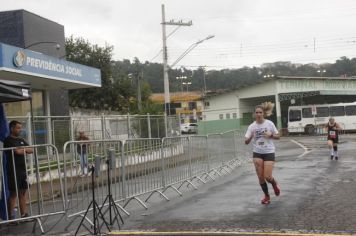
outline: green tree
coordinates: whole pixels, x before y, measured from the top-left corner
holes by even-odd
[[[122,61],[112,61],[112,68],[113,78],[120,84],[116,91],[118,91],[121,95],[122,112],[126,113],[135,114],[144,114],[148,113],[153,114],[160,114],[164,111],[160,107],[152,103],[150,97],[152,93],[151,88],[152,75],[159,72],[154,64],[146,63],[141,63],[136,57],[132,63],[126,59]],[[140,80],[141,88],[141,93],[142,109],[140,113],[138,106],[138,102],[137,98],[138,92],[138,80]],[[150,69],[155,68],[152,70]]]
[[[352,69],[355,68],[355,64],[353,67],[352,62],[355,62],[355,60],[350,60],[349,58],[345,57],[341,57],[340,59],[336,60],[336,63],[330,66],[327,70],[331,75],[332,76],[338,77],[339,76],[345,76],[356,75],[351,73],[355,73],[356,72]]]
[[[119,96],[115,91],[119,84],[112,78],[111,64],[113,47],[111,46],[100,47],[97,45],[93,45],[82,38],[75,38],[72,36],[66,39],[66,44],[67,60],[78,63],[97,68],[101,70],[101,80],[102,84],[101,88],[92,88],[71,90],[69,93],[69,101],[71,106],[85,108],[103,110],[101,109],[110,110],[120,110],[119,101]]]

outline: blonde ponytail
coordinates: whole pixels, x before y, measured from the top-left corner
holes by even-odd
[[[263,110],[264,116],[265,118],[271,116],[273,111],[274,107],[275,104],[271,102],[265,102],[261,104],[256,106],[255,109],[257,108],[261,108]]]

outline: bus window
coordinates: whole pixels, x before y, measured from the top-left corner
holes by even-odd
[[[345,114],[344,106],[331,106],[330,109],[330,116],[334,117],[339,116],[344,116]]]
[[[301,121],[301,111],[299,110],[290,110],[289,113],[289,121],[292,122],[297,121]]]
[[[329,108],[327,107],[316,107],[316,113],[317,111],[316,117],[329,117]]]
[[[310,108],[303,108],[302,111],[303,118],[313,118],[312,111],[312,109]]]
[[[356,106],[354,105],[350,106],[346,106],[345,108],[346,114],[348,116],[356,115]]]

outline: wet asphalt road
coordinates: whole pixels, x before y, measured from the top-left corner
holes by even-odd
[[[277,232],[326,233],[356,233],[356,140],[354,135],[345,135],[339,147],[340,161],[331,161],[326,146],[325,141],[315,137],[293,137],[283,138],[275,144],[278,148],[274,174],[282,189],[281,196],[277,197],[273,196],[271,204],[267,206],[259,204],[263,194],[259,187],[252,163],[248,163],[243,166],[237,168],[229,175],[203,186],[196,190],[185,193],[183,197],[178,197],[164,204],[153,204],[149,210],[139,212],[127,219],[122,229],[132,231],[188,231],[237,232],[243,231],[260,232]],[[271,186],[269,192],[273,192]]]

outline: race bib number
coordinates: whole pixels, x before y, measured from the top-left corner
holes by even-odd
[[[260,141],[256,143],[260,146],[262,146],[266,143],[262,141]]]
[[[330,138],[336,138],[336,131],[329,131],[329,134]]]

